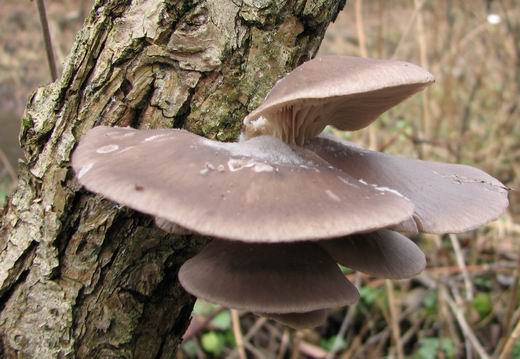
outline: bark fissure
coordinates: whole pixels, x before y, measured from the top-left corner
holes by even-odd
[[[18,188],[11,198],[1,222],[0,255],[0,320],[1,354],[7,357],[99,357],[172,358],[188,323],[194,299],[183,290],[176,278],[179,267],[207,242],[203,237],[169,235],[154,227],[151,219],[80,189],[69,166],[70,156],[76,143],[83,133],[98,124],[147,128],[164,127],[183,128],[207,137],[225,141],[237,139],[243,117],[260,103],[272,85],[284,74],[315,53],[327,26],[344,4],[344,0],[309,0],[305,1],[251,0],[236,2],[229,0],[188,1],[152,0],[98,0],[78,36],[59,80],[35,91],[29,100],[22,122],[21,139],[26,158],[21,167]]]

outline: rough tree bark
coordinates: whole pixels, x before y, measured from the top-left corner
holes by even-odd
[[[78,35],[61,77],[57,82],[37,90],[30,98],[22,121],[21,140],[26,159],[21,166],[19,184],[3,216],[0,231],[0,357],[48,358],[61,357],[97,358],[101,357],[172,358],[189,321],[193,300],[179,285],[176,276],[179,266],[199,249],[206,239],[196,236],[171,236],[154,227],[151,219],[84,191],[78,185],[69,166],[70,155],[77,141],[86,130],[100,124],[139,127],[181,127],[202,135],[224,141],[236,139],[243,116],[256,107],[280,76],[315,54],[327,27],[344,5],[345,0],[98,0]]]

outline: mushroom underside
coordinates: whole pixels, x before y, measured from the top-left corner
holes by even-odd
[[[394,279],[408,278],[422,271],[425,266],[425,257],[415,244],[400,234],[387,230],[324,241],[271,244],[253,244],[234,241],[214,240],[197,255],[185,263],[180,269],[179,278],[182,285],[188,292],[207,301],[229,307],[259,313],[289,314],[313,312],[356,303],[358,296],[357,291],[341,272],[336,261],[350,268],[371,274]]]
[[[264,134],[276,136],[287,143],[302,145],[307,140],[319,134],[327,124],[342,130],[356,130],[367,126],[381,114],[433,82],[434,78],[429,72],[414,64],[391,60],[379,60],[347,56],[325,56],[308,61],[292,71],[275,84],[262,104],[244,119],[244,134],[246,138]]]
[[[353,235],[343,238],[320,241],[317,243],[337,262],[351,269],[365,273],[389,279],[401,279],[410,278],[418,274],[423,271],[426,265],[426,259],[424,254],[416,244],[406,237],[394,231],[384,229],[374,232]]]
[[[348,305],[356,302],[359,295],[355,287],[349,282],[331,257],[315,244],[307,242],[272,244],[253,244],[234,241],[214,240],[197,255],[184,263],[179,272],[179,279],[183,287],[190,293],[207,301],[229,307],[259,313],[275,313],[280,314],[308,312]]]
[[[263,111],[255,118],[248,116],[244,122],[244,132],[247,139],[261,135],[269,135],[280,139],[285,143],[302,146],[308,141],[318,135],[329,125],[343,131],[354,131],[366,127],[376,120],[380,115],[412,95],[424,87],[424,84],[414,84],[381,89],[365,93],[358,93],[320,99],[300,99],[270,107]]]

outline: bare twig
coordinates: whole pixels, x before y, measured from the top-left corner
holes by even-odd
[[[57,69],[53,49],[51,37],[47,17],[44,0],[36,0],[42,30],[45,48],[51,76],[53,82],[57,80]]]
[[[503,355],[511,337],[509,334],[511,331],[512,324],[513,322],[514,312],[518,302],[518,294],[520,278],[520,252],[517,257],[517,267],[515,271],[514,278],[514,283],[511,289],[511,294],[504,322],[503,328],[504,334],[503,339],[501,339],[501,343],[498,345],[495,353],[499,353],[501,349]]]
[[[277,359],[283,359],[286,353],[288,346],[290,338],[290,333],[288,329],[286,328],[285,328],[282,336],[280,345],[277,356]]]
[[[397,356],[398,359],[403,359],[404,356],[401,339],[399,321],[399,315],[396,301],[395,300],[393,282],[390,280],[385,280],[385,286],[388,298],[388,302],[390,314],[390,324],[392,335],[395,345]]]
[[[417,16],[418,12],[423,6],[425,1],[423,0],[422,0],[419,5],[418,7],[416,4],[415,9],[413,14],[409,19],[405,29],[401,35],[397,44],[391,57],[392,59],[396,58],[397,55],[404,41],[410,32],[414,23],[415,23]]]
[[[456,42],[454,46],[449,49],[436,64],[437,67],[441,68],[453,57],[463,52],[463,48],[469,44],[479,35],[484,32],[488,30],[490,25],[486,23],[480,25],[476,27],[465,35],[461,40]]]
[[[2,163],[6,170],[13,184],[14,185],[15,185],[17,181],[17,177],[16,172],[10,162],[8,158],[5,154],[3,150],[0,148],[0,163]]]
[[[235,339],[235,341],[239,356],[240,359],[247,359],[247,358],[244,347],[244,343],[240,326],[240,320],[238,312],[234,309],[230,309],[232,322],[232,326]]]
[[[367,57],[368,55],[366,44],[366,38],[364,30],[364,24],[362,8],[362,0],[355,0],[355,7],[356,27],[359,45],[359,54],[363,57]]]
[[[327,352],[323,349],[322,348],[312,344],[305,341],[300,342],[299,351],[307,357],[314,359],[325,359]]]
[[[363,326],[351,343],[351,344],[347,351],[343,354],[342,359],[351,359],[354,355],[358,354],[356,352],[358,349],[362,344],[362,339],[366,334],[369,330],[368,320],[367,322],[365,322]]]
[[[352,320],[356,311],[357,303],[350,306],[346,314],[338,332],[336,336],[331,349],[329,353],[327,354],[326,359],[333,359],[338,350],[339,350],[340,346],[339,347],[340,340],[344,338],[348,327]],[[361,280],[361,273],[356,271],[355,282],[355,287],[359,287]]]
[[[258,318],[254,325],[253,325],[244,338],[244,341],[247,341],[251,339],[264,325],[268,320],[266,318],[262,317]]]
[[[490,359],[490,357],[480,343],[478,339],[467,322],[464,315],[447,291],[442,291],[443,296],[448,304],[456,319],[461,329],[465,336],[471,343],[475,349],[479,356],[479,358],[486,359]]]
[[[356,26],[359,48],[359,53],[361,57],[368,57],[368,53],[366,43],[366,36],[364,30],[364,23],[362,7],[362,0],[355,0],[355,12]],[[377,128],[375,124],[373,124],[367,128],[368,142],[367,147],[372,150],[377,150],[377,136],[376,134]]]
[[[202,316],[195,316],[190,324],[183,337],[183,340],[187,340],[191,338],[196,336],[206,329],[212,320],[225,309],[221,307],[214,310],[208,315],[204,317]]]
[[[424,24],[422,12],[422,2],[419,0],[414,0],[415,8],[416,13],[417,11],[417,19],[416,23],[417,33],[417,39],[419,47],[420,60],[420,64],[424,69],[429,67],[427,54],[426,37],[424,28]],[[423,133],[421,137],[422,137],[428,140],[431,139],[431,130],[432,128],[430,112],[430,107],[428,95],[428,91],[426,90],[421,94],[422,100],[422,129]],[[421,152],[424,153],[424,146]]]
[[[457,263],[462,273],[466,290],[466,301],[472,301],[474,297],[474,292],[470,277],[465,263],[464,256],[461,249],[459,241],[456,235],[450,233],[449,237],[454,250]]]
[[[500,353],[499,359],[505,359],[509,358],[509,355],[513,347],[517,340],[520,336],[520,321],[518,321],[511,335],[508,339],[501,354]]]
[[[254,324],[249,330],[242,340],[244,347],[248,349],[248,350],[259,358],[263,358],[262,353],[249,343],[249,340],[256,335],[259,330],[267,323],[267,319],[263,317],[259,317]],[[233,359],[240,356],[240,354],[238,351],[238,344],[235,349],[225,358],[229,359]]]
[[[509,305],[507,313],[507,319],[505,327],[506,333],[510,332],[512,324],[511,322],[516,305],[518,301],[518,293],[520,278],[520,252],[517,257],[517,266],[514,277],[515,278],[513,286],[511,290],[511,297],[509,301]]]
[[[290,359],[298,359],[300,356],[300,347],[302,343],[303,339],[303,335],[301,331],[296,331],[293,337],[293,349],[291,354]]]

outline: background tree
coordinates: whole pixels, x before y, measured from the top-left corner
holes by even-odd
[[[198,249],[205,239],[197,236],[171,236],[155,228],[151,218],[126,209],[81,190],[69,167],[70,154],[79,138],[88,129],[101,124],[144,128],[165,127],[185,128],[192,132],[223,141],[236,139],[244,114],[254,109],[279,77],[315,54],[327,27],[344,5],[345,0],[249,0],[238,2],[227,0],[187,1],[155,0],[99,0],[95,5],[78,36],[58,81],[35,91],[30,98],[22,122],[21,142],[26,158],[20,169],[18,187],[8,203],[0,228],[0,357],[104,357],[172,358],[189,321],[193,300],[179,285],[176,276],[179,266]]]

